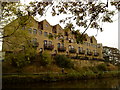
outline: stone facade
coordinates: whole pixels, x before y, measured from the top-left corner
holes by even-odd
[[[37,51],[38,53],[43,51],[43,53],[45,49],[47,51],[51,54],[63,54],[71,57],[72,58],[76,57],[76,56],[80,58],[78,59],[103,59],[102,49],[102,44],[98,44],[97,41],[94,36],[89,37],[86,33],[85,36],[86,39],[85,39],[82,44],[76,42],[75,34],[72,34],[72,31],[70,30],[65,31],[62,27],[58,24],[54,26],[50,25],[47,21],[48,20],[44,20],[40,22],[37,21],[31,17],[29,21],[23,28],[24,29],[29,33],[34,36],[34,41],[36,42],[37,46]],[[5,33],[7,33],[6,31],[13,27],[11,26],[13,25],[17,25],[17,20],[15,20],[15,21],[11,23],[4,28],[5,30]],[[6,49],[8,49],[4,41],[3,46],[3,50]]]

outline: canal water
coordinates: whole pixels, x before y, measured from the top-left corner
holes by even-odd
[[[115,88],[116,90],[120,90],[120,78],[108,78],[106,79],[98,79],[86,80],[82,80],[68,81],[54,82],[40,83],[42,82],[38,83],[34,83],[30,84],[31,83],[24,84],[26,83],[22,84],[16,84],[18,83],[14,84],[3,84],[3,86],[1,87],[6,88],[30,88],[34,89],[43,88]]]

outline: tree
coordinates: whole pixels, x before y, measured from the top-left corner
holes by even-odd
[[[98,3],[98,1],[94,2],[87,2],[84,1],[80,2],[59,2],[58,5],[52,7],[53,16],[56,16],[62,14],[68,15],[69,13],[69,16],[62,20],[59,21],[64,23],[67,22],[69,22],[65,24],[67,25],[66,26],[71,29],[72,29],[73,31],[76,26],[80,27],[84,27],[85,29],[80,38],[81,38],[88,29],[89,28],[94,28],[98,30],[103,31],[103,29],[101,25],[98,23],[103,22],[107,22],[111,23],[113,22],[112,17],[115,13],[115,11],[111,11],[108,7],[108,2],[107,4],[100,2],[102,3]],[[112,5],[114,5],[118,4],[118,2],[111,2]],[[75,22],[75,24],[71,23],[74,22]],[[119,9],[118,7],[117,9]],[[67,24],[69,23],[69,25]]]
[[[51,6],[52,10],[50,14],[52,14],[54,16],[58,16],[62,14],[67,15],[65,19],[61,19],[60,22],[66,24],[66,28],[67,27],[72,30],[74,30],[76,24],[79,27],[84,27],[85,29],[81,36],[82,37],[84,33],[88,30],[89,26],[90,28],[94,28],[98,30],[103,31],[103,29],[101,25],[98,23],[103,22],[107,22],[111,23],[113,22],[112,17],[115,13],[115,11],[111,11],[108,6],[108,0],[106,2],[106,3],[99,2],[99,0],[98,1],[88,2],[84,1],[68,2],[59,2],[55,4],[54,3],[53,1],[49,2],[37,2],[39,1],[34,2],[30,2],[30,4],[25,6],[18,3],[2,3],[3,8],[2,9],[3,13],[1,19],[4,23],[12,20],[16,17],[17,18],[25,15],[32,16],[40,15],[41,17],[46,15],[47,10],[48,10]],[[109,3],[113,6],[115,6],[116,10],[120,10],[119,6],[119,2],[118,2],[113,1]],[[70,22],[73,22],[74,20],[75,24],[74,24]],[[15,16],[13,17],[9,17],[13,15]],[[7,17],[8,19],[5,18]]]
[[[31,18],[27,16],[25,16],[20,18],[19,18],[14,21],[6,26],[4,28],[4,36],[6,36],[4,39],[3,40],[3,51],[7,52],[6,53],[5,61],[6,60],[7,60],[15,66],[18,66],[16,67],[20,68],[28,63],[30,63],[31,58],[35,56],[36,52],[36,48],[33,41],[34,36],[31,34],[29,32],[27,27],[26,28],[21,26],[21,25],[18,24],[21,23],[24,21],[28,22]],[[30,24],[28,25],[27,26],[28,26],[32,25]],[[11,36],[8,36],[6,35],[10,35]],[[9,34],[11,33],[11,35]]]
[[[28,22],[29,24],[28,19],[29,21],[29,16],[34,16],[38,13],[39,15],[43,16],[43,14],[45,11],[45,6],[46,8],[48,4],[44,3],[38,3],[36,7],[35,2],[31,2],[30,5],[26,5],[26,6],[19,3],[9,2],[10,3],[4,2],[3,1],[1,7],[2,5],[2,16],[0,18],[0,23],[3,27],[4,29],[4,25],[5,26],[14,20],[18,18],[20,18],[24,16],[28,16],[28,18],[25,18],[25,21],[24,19],[18,23],[20,24],[13,30],[14,31],[8,34],[9,35],[1,35],[1,39],[2,38],[8,37],[12,35],[17,31],[19,27],[21,27],[25,26]],[[3,34],[3,31],[0,31],[2,34]]]

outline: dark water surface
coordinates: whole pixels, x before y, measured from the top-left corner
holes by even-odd
[[[14,84],[3,84],[3,88],[31,88],[35,89],[40,88],[116,88],[116,90],[120,90],[120,78],[108,78],[104,79],[99,79],[87,80],[83,80],[69,81],[52,82],[50,82],[44,83],[46,82],[42,83],[41,82],[39,83],[31,83],[33,84],[29,83],[25,84],[26,83],[22,84],[16,84],[18,83]]]

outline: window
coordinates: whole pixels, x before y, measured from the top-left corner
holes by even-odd
[[[74,40],[70,38],[69,41],[69,43],[73,43],[74,41]]]
[[[35,28],[33,31],[33,34],[37,34],[37,30]]]
[[[97,48],[100,48],[100,45],[98,43]]]
[[[47,40],[44,40],[44,44],[46,45],[47,44]]]
[[[42,48],[39,49],[40,51],[41,54],[43,51],[43,49]]]
[[[87,42],[84,42],[84,45],[87,45]]]
[[[74,49],[74,46],[71,46],[72,49]]]
[[[64,43],[62,43],[61,46],[64,47]]]
[[[42,33],[41,29],[40,31],[39,29],[39,35],[43,34]]]
[[[60,47],[60,43],[58,43],[58,49]]]
[[[56,40],[57,35],[54,34],[53,36]]]
[[[54,50],[54,54],[57,54],[57,50]]]
[[[88,45],[88,43],[86,42],[87,47]]]
[[[49,33],[50,36],[52,36],[52,33]]]
[[[52,45],[52,41],[49,41],[49,44]]]
[[[62,35],[58,37],[58,40],[64,39],[63,35]]]
[[[58,29],[61,30],[61,28]]]
[[[91,43],[93,43],[93,39],[91,37],[90,39]]]
[[[47,37],[48,33],[46,32],[44,32],[44,36]]]
[[[90,46],[90,43],[88,43],[88,46]]]
[[[28,31],[30,33],[32,33],[32,28],[29,28]]]
[[[87,47],[86,51],[88,52],[89,50]]]
[[[71,45],[69,45],[68,48],[71,49]]]
[[[52,30],[53,33],[57,33],[56,26],[54,26],[53,25]]]
[[[78,47],[79,52],[80,51],[83,51],[83,48],[82,47]]]
[[[48,27],[48,24],[46,24],[46,27]]]
[[[63,34],[62,36],[61,34],[60,39],[64,39]]]
[[[68,40],[68,36],[67,35],[66,40]]]
[[[60,36],[58,36],[58,40],[60,40]]]
[[[25,26],[24,27],[23,25],[22,30],[25,30]]]
[[[68,55],[68,52],[66,52],[66,55]]]
[[[38,23],[38,28],[42,30],[43,30],[43,21]]]
[[[34,43],[38,41],[37,40],[36,38],[33,38],[33,41]]]
[[[65,32],[64,35],[67,36],[68,36],[68,32]]]
[[[72,38],[71,40],[72,44],[74,41]]]
[[[95,54],[97,51],[98,50],[94,50]]]

